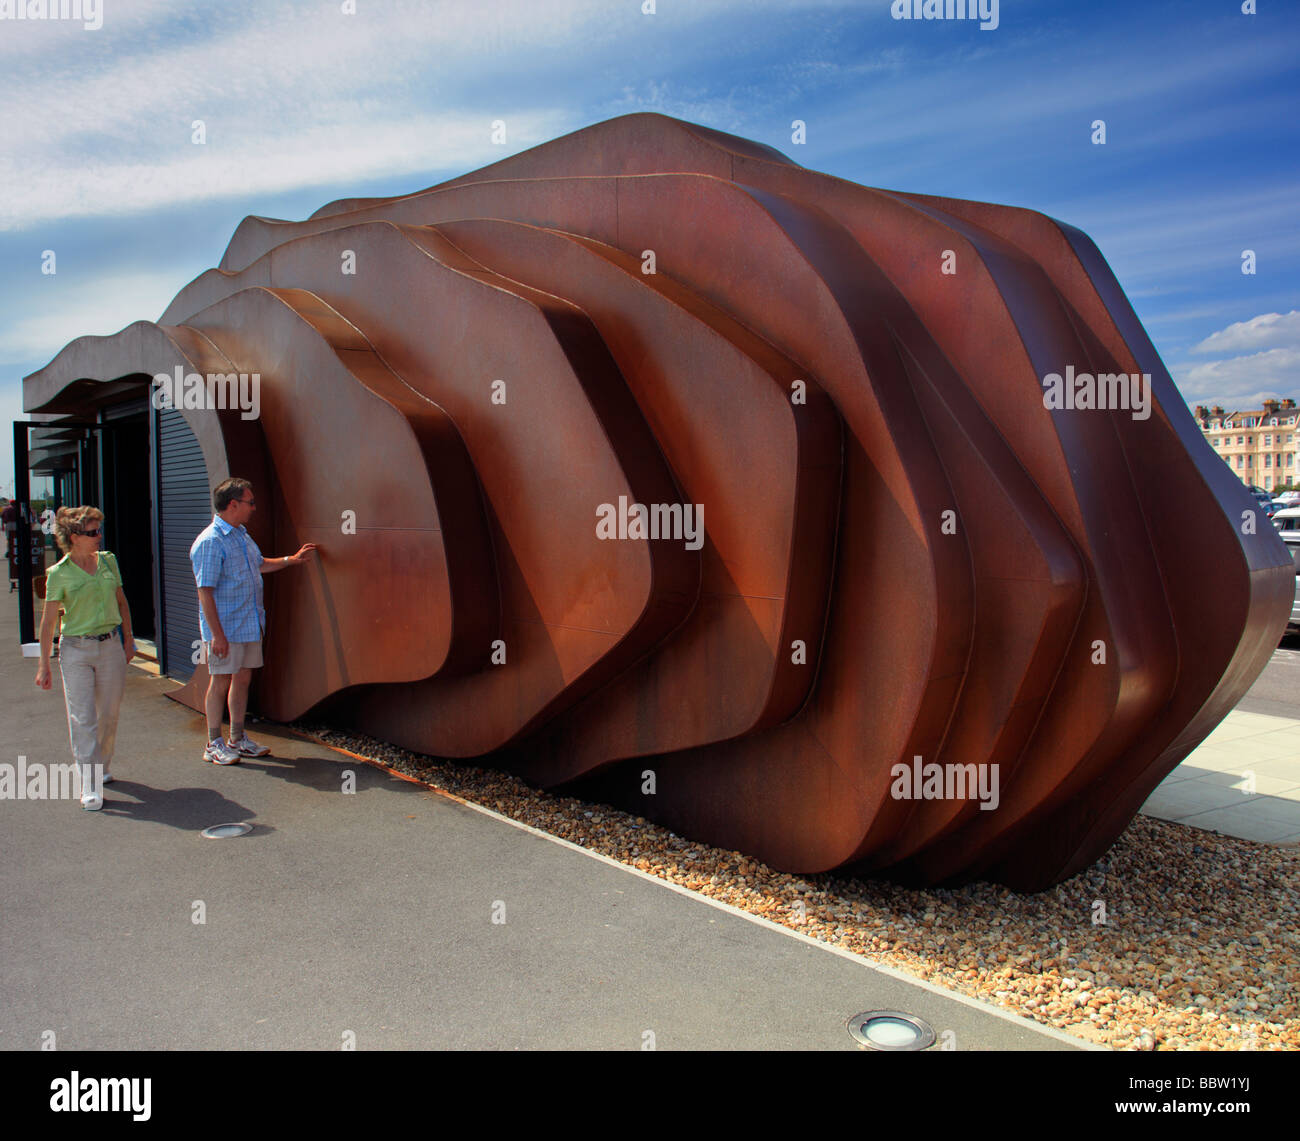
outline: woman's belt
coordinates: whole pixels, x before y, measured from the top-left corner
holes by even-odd
[[[116,636],[120,627],[116,627],[112,630],[103,634],[93,635],[71,635],[65,634],[61,636],[61,640],[65,640],[69,638],[78,638],[84,640],[88,640],[103,641]]]

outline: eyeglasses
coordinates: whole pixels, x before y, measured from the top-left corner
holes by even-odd
[[[83,535],[87,537],[100,537],[102,529],[97,529],[91,530],[83,530],[75,531],[74,534]]]
[[[249,499],[241,499],[234,501],[252,506],[256,505],[255,499],[251,498]]]

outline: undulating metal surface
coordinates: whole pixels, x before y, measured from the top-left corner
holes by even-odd
[[[112,338],[81,338],[25,383],[28,409],[67,409],[88,382],[183,369],[257,374],[262,389],[257,419],[204,407],[186,411],[214,477],[242,473],[264,487],[258,543],[281,550],[312,540],[321,552],[311,567],[268,583],[269,630],[256,699],[264,716],[289,720],[317,707],[335,720],[422,752],[503,766],[539,784],[607,798],[685,833],[803,873],[847,866],[927,884],[985,878],[1036,891],[1077,872],[1109,847],[1156,784],[1226,715],[1264,666],[1288,615],[1294,575],[1285,549],[1244,489],[1206,444],[1105,261],[1084,234],[1033,211],[869,189],[803,168],[762,145],[656,115],[633,115],[587,128],[414,196],[333,202],[302,223],[246,218],[216,268],[183,288],[156,326],[143,321]],[[1055,401],[1054,373],[1080,403]]]

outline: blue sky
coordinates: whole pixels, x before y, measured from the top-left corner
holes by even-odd
[[[216,263],[240,219],[249,213],[298,220],[337,196],[406,194],[610,116],[653,109],[764,142],[802,164],[867,185],[1032,207],[1084,229],[1106,255],[1187,401],[1250,408],[1265,395],[1300,395],[1300,2],[1259,0],[1257,15],[1242,14],[1240,0],[998,0],[996,22],[893,19],[889,0],[656,0],[649,16],[639,0],[355,0],[353,15],[341,0],[101,0],[76,21],[2,18],[21,0],[0,0],[0,490],[12,484],[11,421],[21,416],[21,377],[45,365],[70,339],[157,318],[182,285]],[[507,147],[491,143],[492,120],[507,121]],[[791,143],[792,120],[806,121],[806,144]],[[41,273],[42,251],[55,250],[57,274]],[[1106,145],[1091,142],[1093,120],[1106,121]],[[206,123],[207,143],[191,142],[192,120]],[[1245,249],[1255,250],[1257,273],[1240,272]]]

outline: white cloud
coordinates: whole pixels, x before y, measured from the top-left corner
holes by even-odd
[[[1194,346],[1191,351],[1199,353],[1224,353],[1255,349],[1300,347],[1300,311],[1293,310],[1284,315],[1277,313],[1262,314],[1247,321],[1234,323],[1221,330],[1217,331]]]
[[[0,74],[5,112],[0,134],[0,229],[22,229],[64,218],[149,211],[161,205],[280,192],[305,187],[354,188],[359,181],[429,174],[426,185],[469,171],[589,122],[573,101],[574,85],[554,82],[556,74],[594,75],[623,53],[638,57],[666,35],[710,51],[708,37],[691,37],[691,29],[730,12],[783,11],[787,0],[710,0],[643,17],[639,4],[594,0],[393,0],[359,5],[356,15],[343,15],[338,4],[301,1],[271,5],[237,2],[188,10],[169,0],[119,0],[105,7],[103,28],[95,33],[48,21],[11,24],[0,38]],[[652,85],[649,106],[740,123],[730,98],[715,99],[695,90],[675,99]],[[507,121],[508,146],[490,144],[493,120]],[[846,7],[849,0],[802,0],[811,9]],[[207,144],[191,142],[191,125],[196,118],[206,125]],[[534,98],[538,82],[555,100]],[[634,98],[619,111],[647,109]]]
[[[414,116],[361,123],[339,121],[302,128],[285,122],[268,131],[239,129],[233,136],[223,136],[221,124],[210,124],[207,145],[190,144],[188,133],[163,157],[145,162],[128,156],[97,156],[66,165],[29,167],[8,156],[0,157],[0,231],[61,218],[127,214],[181,204],[278,193],[304,186],[353,188],[367,179],[427,174],[430,184],[481,166],[576,127],[561,111],[546,110],[504,111],[510,147],[491,144],[489,120],[476,114]]]
[[[1171,369],[1181,393],[1189,402],[1212,403],[1241,407],[1255,406],[1266,396],[1295,396],[1300,388],[1300,346],[1271,349],[1252,354]]]
[[[152,319],[162,313],[174,295],[177,283],[162,279],[158,273],[104,276],[73,284],[60,281],[61,275],[45,277],[36,275],[37,286],[24,298],[21,312],[10,302],[10,319],[0,324],[0,360],[15,361],[37,359],[49,360],[70,341],[85,335],[109,335],[140,319]],[[48,304],[41,304],[39,290],[49,290]]]
[[[499,98],[468,94],[487,77],[506,76],[564,42],[585,54],[590,42],[615,34],[601,0],[562,0],[558,3],[481,6],[409,3],[362,7],[356,17],[343,16],[330,4],[205,9],[203,20],[178,21],[147,3],[110,10],[100,33],[25,25],[6,37],[3,145],[0,149],[0,229],[18,229],[62,218],[147,211],[162,205],[278,192],[306,186],[352,187],[362,180],[430,173],[429,183],[483,165],[581,124],[570,115],[512,94],[504,84]],[[492,121],[501,118],[508,124],[508,147],[491,144]],[[208,141],[197,146],[190,137],[194,120],[204,122]]]

